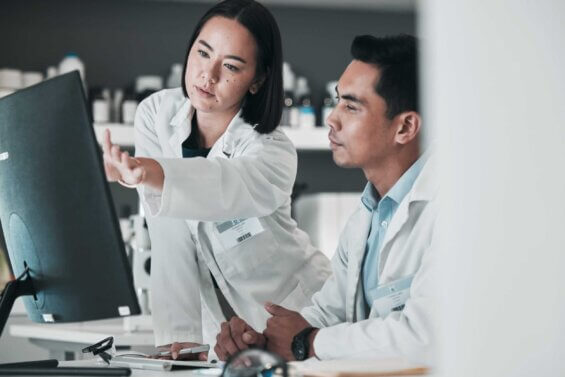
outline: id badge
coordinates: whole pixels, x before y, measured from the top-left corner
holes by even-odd
[[[263,232],[264,230],[258,218],[254,217],[255,218],[229,220],[215,225],[218,232],[220,241],[225,249],[230,249]]]
[[[400,279],[381,286],[375,291],[375,299],[372,305],[381,318],[384,318],[394,311],[403,311],[405,303],[409,297],[411,284],[414,276],[412,275],[405,278]]]

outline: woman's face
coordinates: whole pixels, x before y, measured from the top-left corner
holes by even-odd
[[[236,113],[240,109],[243,99],[248,92],[255,93],[259,88],[259,82],[255,80],[256,66],[256,42],[248,30],[238,22],[234,20],[216,16],[206,22],[196,39],[189,53],[185,81],[187,92],[192,104],[197,110],[208,113],[219,112],[231,112]]]

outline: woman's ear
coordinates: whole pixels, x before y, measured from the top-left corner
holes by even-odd
[[[404,145],[414,140],[419,133],[421,126],[422,121],[421,117],[418,112],[412,111],[408,111],[400,114],[396,116],[396,122],[395,122],[398,126],[396,136],[395,134],[395,139],[397,143]]]
[[[254,80],[254,81],[250,87],[249,90],[249,92],[253,95],[257,93],[263,84],[265,80],[266,75],[263,75],[259,78]]]

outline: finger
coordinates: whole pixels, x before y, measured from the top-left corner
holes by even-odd
[[[221,344],[223,348],[228,355],[228,356],[237,353],[238,349],[238,348],[232,337],[230,327],[228,322],[224,322],[221,326]]]
[[[208,352],[202,352],[198,354],[198,360],[203,361],[207,361],[208,359]]]
[[[129,167],[130,161],[129,157],[129,153],[126,151],[122,152],[121,151],[120,159],[121,163]]]
[[[246,323],[242,320],[238,318],[232,318],[229,323],[230,325],[230,331],[233,339],[236,345],[239,350],[243,350],[248,348],[247,344],[243,341],[242,337],[246,327]]]
[[[114,162],[119,163],[120,161],[120,151],[121,153],[119,146],[115,145],[112,145],[110,152],[111,157]]]
[[[293,312],[281,306],[268,302],[264,306],[267,311],[274,316],[281,316],[288,315],[292,313]]]
[[[104,154],[109,154],[112,145],[111,144],[111,137],[110,130],[105,128],[103,141],[102,145]]]
[[[144,180],[146,172],[146,171],[144,167],[137,167],[132,170],[132,175],[135,181],[135,184],[140,183]]]
[[[214,346],[214,350],[220,361],[225,361],[227,360],[227,356],[226,353],[220,343],[217,343],[215,347]]]
[[[179,355],[179,351],[182,349],[182,345],[180,343],[176,342],[174,342],[171,346],[170,350],[171,352],[171,357],[174,361],[175,360],[177,359]]]
[[[106,176],[108,181],[110,182],[117,181],[119,178],[119,174],[117,171],[109,162],[105,161],[104,160],[104,164]]]

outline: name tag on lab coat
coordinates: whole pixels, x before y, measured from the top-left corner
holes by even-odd
[[[381,286],[375,291],[375,299],[373,302],[373,306],[381,318],[384,318],[394,311],[403,311],[405,303],[409,297],[411,284],[414,276],[413,275],[408,277],[397,280]]]
[[[231,220],[216,224],[216,228],[219,234],[220,241],[225,249],[229,249],[238,245],[264,231],[264,229],[259,220],[256,216],[255,218]]]

